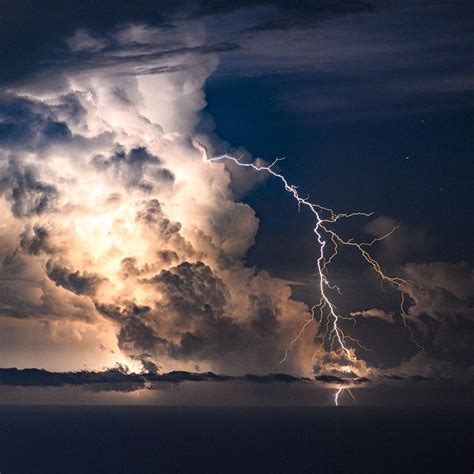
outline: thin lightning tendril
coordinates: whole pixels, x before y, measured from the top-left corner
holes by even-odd
[[[408,285],[407,281],[398,277],[392,277],[385,274],[380,265],[368,252],[367,248],[391,236],[398,229],[399,223],[387,233],[368,242],[357,243],[351,238],[346,240],[328,226],[342,219],[356,217],[370,217],[372,213],[363,212],[341,213],[336,213],[331,209],[310,201],[308,197],[301,197],[296,186],[290,184],[285,177],[274,169],[275,165],[285,158],[277,158],[269,165],[242,162],[240,158],[227,154],[212,157],[208,156],[206,147],[200,143],[196,144],[203,153],[206,162],[230,161],[241,167],[250,168],[260,172],[267,172],[281,181],[286,192],[290,193],[296,201],[299,210],[303,207],[307,208],[314,216],[316,222],[313,231],[319,246],[319,255],[317,259],[317,273],[319,281],[320,302],[311,308],[311,318],[306,321],[286,349],[281,362],[286,360],[290,351],[302,336],[305,330],[314,320],[320,327],[325,313],[327,313],[326,330],[323,336],[323,346],[327,339],[331,352],[335,345],[346,355],[348,360],[353,363],[357,360],[354,347],[350,347],[348,341],[363,350],[370,350],[355,339],[345,334],[339,324],[340,320],[354,320],[354,318],[342,316],[337,313],[336,307],[328,295],[328,291],[335,291],[342,295],[340,288],[336,284],[329,282],[328,271],[328,266],[338,254],[339,247],[343,246],[355,249],[372,268],[380,279],[383,291],[383,284],[387,283],[400,292],[401,296],[400,310],[403,323],[410,333],[412,341],[423,351],[423,347],[416,341],[412,330],[407,321],[407,314],[404,308]],[[343,390],[347,390],[355,401],[355,398],[348,388],[338,388],[333,401],[338,405],[339,396]],[[332,251],[326,256],[326,249],[328,241],[332,242]],[[318,309],[321,318],[315,317]],[[317,351],[316,349],[312,359],[314,361]]]
[[[104,126],[104,124],[101,113],[99,105],[94,101],[93,95],[91,92],[87,92],[86,96],[91,103],[96,107],[97,112],[97,116],[102,126]]]

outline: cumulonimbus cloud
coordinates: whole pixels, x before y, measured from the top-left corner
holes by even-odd
[[[199,26],[177,24],[174,28],[163,29],[133,23],[102,36],[81,29],[67,40],[64,53],[47,71],[0,91],[0,210],[3,220],[0,230],[0,317],[35,323],[41,321],[47,329],[54,328],[54,339],[84,340],[92,333],[98,349],[97,368],[114,361],[149,371],[201,368],[227,374],[287,372],[301,376],[314,376],[322,383],[347,385],[365,383],[383,373],[362,360],[352,363],[342,355],[318,349],[315,339],[316,323],[306,330],[279,366],[285,350],[310,316],[308,305],[293,299],[291,288],[283,281],[245,266],[244,256],[254,243],[259,222],[252,208],[237,199],[266,177],[249,175],[246,169],[203,161],[203,147],[211,155],[217,138],[199,135],[196,130],[206,103],[203,86],[218,65],[217,51],[233,49],[231,43],[209,47]],[[449,269],[444,264],[406,265],[405,273],[420,284],[409,284],[409,295],[414,303],[406,317],[419,324],[423,314],[444,324],[447,308],[473,317],[466,282],[473,273],[464,263]],[[391,312],[371,307],[352,316],[395,321]],[[377,236],[385,221],[379,220],[366,230]],[[64,370],[79,370],[80,358],[69,357],[74,362]],[[406,374],[420,373],[419,367],[406,366]],[[440,363],[428,363],[444,374]],[[456,272],[462,279],[449,279]]]
[[[306,305],[292,299],[290,287],[266,273],[245,267],[243,258],[254,242],[259,223],[252,208],[235,200],[235,189],[249,189],[245,175],[231,174],[222,164],[211,165],[204,160],[195,140],[199,113],[206,104],[202,85],[218,64],[216,54],[202,47],[201,31],[166,33],[168,41],[162,41],[162,31],[143,25],[129,25],[102,39],[81,29],[66,42],[72,58],[54,66],[57,88],[42,75],[12,87],[2,95],[0,139],[0,173],[1,211],[9,230],[2,231],[2,281],[10,281],[0,291],[8,303],[0,306],[1,316],[13,318],[84,322],[92,332],[96,323],[108,324],[117,339],[118,348],[129,363],[150,367],[150,363],[167,369],[200,367],[235,372],[254,370],[265,373],[276,369],[282,352],[309,313]],[[297,373],[310,372],[306,357],[313,347],[310,330],[282,368]],[[210,148],[206,137],[198,137]]]

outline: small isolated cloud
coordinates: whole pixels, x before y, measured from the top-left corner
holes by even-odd
[[[389,217],[381,216],[364,225],[364,229],[367,233],[375,238],[380,238],[388,234],[393,231],[390,236],[378,242],[377,246],[379,254],[384,258],[398,264],[403,262],[415,255],[421,255],[433,246],[434,240],[426,228],[420,227],[408,226]]]
[[[350,313],[351,317],[373,318],[377,318],[385,321],[389,323],[394,323],[395,321],[392,314],[386,312],[380,309],[374,308],[371,309],[363,311],[359,311]]]
[[[75,31],[75,33],[65,41],[73,52],[82,52],[84,51],[95,52],[99,51],[107,46],[108,42],[106,39],[100,38],[96,36],[90,31],[80,28]]]

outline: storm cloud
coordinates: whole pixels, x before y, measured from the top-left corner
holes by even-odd
[[[279,1],[245,4],[259,7],[259,18],[228,34],[226,26],[245,11],[230,1],[219,6],[187,3],[184,16],[174,18],[171,3],[159,11],[148,6],[140,16],[128,11],[127,22],[118,22],[116,8],[109,18],[102,6],[95,7],[96,23],[75,8],[71,21],[46,38],[58,47],[42,57],[42,64],[17,64],[3,74],[0,98],[0,205],[3,221],[0,236],[0,315],[19,335],[26,328],[43,328],[34,342],[41,346],[53,341],[72,351],[73,368],[65,367],[63,373],[35,370],[2,369],[0,383],[7,385],[106,385],[141,388],[151,383],[193,381],[299,382],[314,379],[322,385],[351,387],[397,379],[447,377],[462,368],[471,371],[468,354],[472,345],[472,268],[469,263],[406,262],[409,246],[423,248],[429,239],[424,230],[401,225],[398,239],[382,245],[385,256],[401,260],[390,268],[406,277],[406,320],[402,321],[399,301],[389,307],[365,306],[350,312],[352,322],[372,323],[377,319],[395,328],[406,321],[418,336],[427,339],[425,360],[418,353],[396,367],[371,364],[364,359],[364,347],[354,345],[353,359],[317,332],[327,320],[315,318],[309,305],[296,299],[292,284],[246,263],[261,223],[254,209],[239,199],[268,179],[267,175],[252,176],[247,170],[203,159],[228,146],[215,134],[206,110],[205,86],[210,76],[227,77],[235,72],[226,60],[233,54],[243,75],[272,73],[287,79],[292,73],[307,74],[316,66],[336,76],[351,47],[345,35],[337,39],[337,57],[328,57],[323,47],[315,51],[304,48],[296,58],[292,47],[303,44],[303,37],[319,38],[316,26],[329,19],[345,19],[349,32],[358,17],[371,24],[372,4],[361,2],[323,2],[317,6],[304,2],[295,6]],[[100,372],[78,370],[83,364],[78,346],[94,347],[95,370],[113,362],[130,366],[136,374],[113,369]],[[305,109],[313,95],[291,89],[286,95]],[[363,230],[376,238],[391,218],[379,218]],[[337,111],[346,105],[318,102],[317,109]],[[259,165],[265,162],[242,149],[242,159]],[[223,21],[206,30],[211,15],[217,15]],[[386,48],[376,45],[367,54],[384,55]],[[319,299],[319,291],[313,282],[305,286]],[[258,71],[248,71],[248,62],[258,63]],[[372,29],[364,40],[372,46]],[[47,15],[48,21],[57,17],[54,11]],[[28,74],[17,76],[31,66]],[[27,20],[38,27],[34,18]]]

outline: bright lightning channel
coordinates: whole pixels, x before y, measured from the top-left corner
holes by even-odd
[[[334,396],[334,402],[337,407],[339,405],[339,401],[338,403],[339,396],[343,390],[343,388],[339,388],[336,392]]]
[[[325,311],[328,313],[326,330],[323,336],[323,344],[327,336],[332,352],[336,344],[346,356],[348,360],[353,363],[357,360],[354,348],[349,346],[348,340],[364,350],[368,349],[350,336],[345,335],[339,324],[341,319],[350,320],[354,318],[339,315],[334,304],[328,295],[329,290],[334,290],[340,293],[340,289],[328,279],[328,266],[337,254],[339,246],[345,246],[355,249],[373,269],[381,281],[389,284],[401,293],[400,311],[403,323],[409,331],[413,342],[422,350],[406,320],[407,314],[404,307],[408,284],[404,279],[397,277],[391,277],[385,274],[380,265],[369,253],[367,248],[389,237],[400,225],[396,225],[389,232],[368,242],[357,243],[351,238],[346,240],[328,226],[342,219],[359,216],[370,217],[372,213],[361,212],[343,213],[336,213],[331,209],[310,201],[308,197],[301,197],[296,186],[290,184],[284,176],[275,170],[275,165],[284,158],[277,158],[269,165],[261,165],[243,162],[238,158],[226,153],[218,156],[208,157],[207,148],[203,144],[196,141],[196,147],[202,151],[204,160],[208,162],[229,161],[241,167],[251,168],[259,172],[267,172],[280,181],[287,192],[291,194],[296,201],[299,209],[303,206],[308,209],[315,217],[315,226],[313,230],[319,247],[319,255],[317,261],[317,269],[319,282],[320,302],[311,308],[311,318],[305,322],[297,335],[290,343],[281,362],[285,361],[291,348],[295,345],[307,327],[313,322],[319,323],[320,327]],[[355,401],[355,398],[348,388],[338,388],[334,398],[335,405],[338,405],[339,396],[343,390],[347,390]],[[326,252],[328,241],[332,243],[332,252]],[[318,309],[320,314],[320,319],[318,320],[315,313]]]
[[[343,391],[347,391],[350,395],[354,402],[356,401],[355,397],[352,392],[349,388],[340,387],[336,392],[334,396],[334,404],[337,406],[339,406],[339,397]]]

